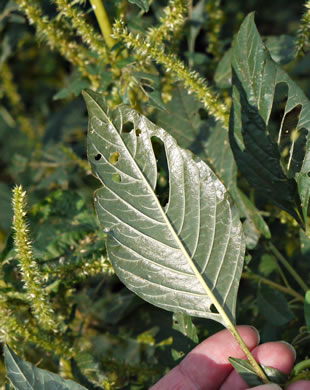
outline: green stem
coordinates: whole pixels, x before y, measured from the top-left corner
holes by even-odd
[[[304,370],[310,368],[310,359],[307,359],[295,365],[295,367],[293,369],[292,373],[295,377],[297,375]]]
[[[108,47],[111,48],[118,42],[111,37],[112,33],[112,29],[109,18],[106,11],[104,6],[102,0],[90,0],[90,2],[94,11],[99,25],[104,38]]]
[[[258,376],[265,384],[271,383],[261,367],[255,359],[250,351],[244,342],[237,329],[232,323],[220,305],[218,306],[214,303],[217,309],[221,315],[224,319],[225,320],[227,329],[229,330],[235,339],[246,356],[249,362]]]
[[[306,292],[310,289],[309,288],[303,280],[294,269],[288,262],[284,257],[278,250],[270,241],[268,245],[271,251],[287,270],[296,281],[302,289]]]
[[[294,290],[290,288],[286,287],[283,286],[270,280],[255,274],[251,273],[244,273],[246,272],[242,273],[242,278],[247,279],[255,280],[259,282],[261,282],[270,286],[282,292],[290,295],[294,297],[299,301],[304,302],[304,297],[302,296]]]

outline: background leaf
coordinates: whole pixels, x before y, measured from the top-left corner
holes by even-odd
[[[267,286],[261,286],[258,290],[258,303],[259,309],[265,318],[266,321],[271,323],[276,326],[282,326],[286,324],[294,318],[294,316],[289,308],[288,303],[282,293],[278,291]]]
[[[89,91],[84,94],[89,113],[88,157],[95,175],[104,185],[95,193],[95,206],[100,221],[108,235],[107,244],[109,257],[119,278],[132,290],[144,299],[162,308],[176,312],[180,311],[190,315],[210,318],[223,323],[221,316],[211,311],[212,302],[208,288],[212,291],[229,316],[234,322],[236,296],[242,267],[244,248],[240,223],[236,210],[231,206],[229,197],[223,185],[208,166],[199,159],[194,160],[191,153],[180,148],[169,134],[149,121],[137,112],[125,106],[120,106],[113,112],[109,112],[104,101],[100,95]],[[157,173],[156,157],[154,153],[152,142],[153,138],[164,145],[169,173],[169,200],[165,206],[160,204],[156,195]]]
[[[5,362],[8,376],[13,385],[16,390],[87,390],[84,387],[70,380],[65,380],[58,375],[39,368],[19,358],[8,346],[4,346]]]
[[[289,77],[271,58],[261,39],[254,23],[254,14],[252,13],[244,21],[236,38],[232,56],[233,78],[233,105],[231,113],[230,130],[230,136],[231,144],[238,166],[249,182],[253,186],[271,201],[288,212],[301,222],[300,211],[305,219],[308,211],[310,184],[309,172],[310,150],[309,132],[310,126],[310,103],[301,90]],[[282,119],[277,123],[277,133],[273,135],[269,127],[268,128],[276,87],[281,83],[288,87],[288,95]],[[296,130],[285,128],[285,121],[293,110],[300,106],[298,119],[296,121]],[[287,143],[285,156],[284,152],[283,143]]]

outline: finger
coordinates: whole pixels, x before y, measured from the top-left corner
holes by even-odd
[[[229,331],[223,330],[210,337],[200,344],[186,356],[184,360],[150,389],[153,390],[169,390],[173,389],[182,390],[216,390],[229,374],[232,370],[232,366],[228,363],[228,357],[233,356],[239,358],[245,358],[244,354]],[[251,351],[258,343],[259,339],[258,333],[254,328],[247,326],[238,326],[238,331],[248,347]]]
[[[247,389],[248,390],[281,390],[281,387],[279,385],[275,384],[270,384],[266,385],[262,385],[254,387],[255,388]]]
[[[292,384],[287,387],[287,390],[310,390],[310,381],[299,381]]]
[[[289,374],[291,370],[295,360],[295,353],[293,347],[286,343],[282,342],[271,342],[260,345],[253,350],[252,353],[256,360],[263,365],[272,367],[276,368],[285,374]],[[232,371],[225,382],[219,390],[244,390],[248,388],[248,386],[246,383],[236,371]]]

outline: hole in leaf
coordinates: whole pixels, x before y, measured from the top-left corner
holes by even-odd
[[[210,308],[210,312],[216,314],[218,314],[218,312],[214,304],[211,304]]]
[[[296,173],[300,171],[305,154],[307,131],[304,129],[296,129],[302,108],[301,104],[296,105],[292,110],[285,114],[284,115],[288,97],[288,88],[287,84],[282,82],[276,86],[272,110],[269,122],[268,129],[274,143],[277,143],[279,152],[281,156],[281,163],[283,171],[286,173],[287,177],[292,178]]]
[[[120,155],[118,152],[113,152],[115,153],[111,153],[109,158],[109,162],[114,165],[118,162]]]
[[[124,123],[122,129],[122,133],[130,133],[134,128],[134,124],[130,121],[128,121]]]
[[[96,161],[99,161],[101,159],[102,155],[100,154],[98,154],[94,157]]]
[[[144,83],[143,88],[145,91],[145,92],[150,93],[154,91],[154,87],[153,89],[150,85],[145,85]]]
[[[268,126],[268,130],[271,137],[274,142],[277,142],[280,128],[288,98],[288,87],[287,83],[282,82],[277,84],[275,90],[273,103],[269,121]]]
[[[199,108],[198,112],[201,119],[204,120],[208,119],[208,115],[207,111],[203,108]]]
[[[310,172],[307,173],[308,177],[310,177]]]
[[[297,105],[288,113],[287,113],[283,122],[282,131],[279,147],[283,167],[289,177],[294,177],[295,173],[299,172],[302,166],[304,158],[306,151],[307,133],[308,133],[306,129],[302,128],[297,129],[299,117],[302,107],[301,105]]]
[[[121,178],[120,174],[116,173],[112,175],[112,180],[116,183],[121,183]]]
[[[138,129],[136,129],[136,136],[139,137],[139,136],[142,132],[142,130]]]
[[[164,144],[159,138],[154,136],[151,139],[152,144],[155,156],[157,160],[157,169],[158,173],[157,180],[156,193],[160,203],[162,207],[165,207],[168,201],[169,197],[169,173],[166,153],[165,149]]]

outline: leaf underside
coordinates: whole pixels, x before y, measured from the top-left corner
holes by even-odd
[[[95,205],[98,217],[107,235],[107,251],[116,273],[126,286],[147,301],[166,310],[185,313],[194,316],[211,318],[225,325],[222,317],[210,307],[214,301],[210,297],[213,293],[232,321],[235,322],[235,307],[244,254],[244,245],[239,218],[235,208],[231,204],[230,199],[224,186],[207,165],[188,151],[181,149],[167,132],[150,122],[147,118],[126,106],[120,106],[110,113],[102,97],[90,90],[84,93],[89,113],[88,156],[94,174],[104,185],[95,193]],[[158,169],[152,141],[160,139],[165,149],[169,174],[169,198],[166,206],[161,206],[156,194]]]
[[[301,223],[307,217],[310,189],[310,179],[309,175],[310,167],[310,103],[302,91],[270,56],[255,26],[253,12],[244,21],[237,36],[232,52],[233,84],[233,103],[230,121],[230,141],[238,166],[251,185],[261,192],[272,202],[291,214]],[[272,136],[269,126],[271,113],[277,88],[280,84],[287,86],[287,99],[282,117],[279,121],[277,134]],[[300,109],[296,128],[290,128],[289,123],[290,114],[298,108]],[[286,146],[284,154],[284,143]]]

